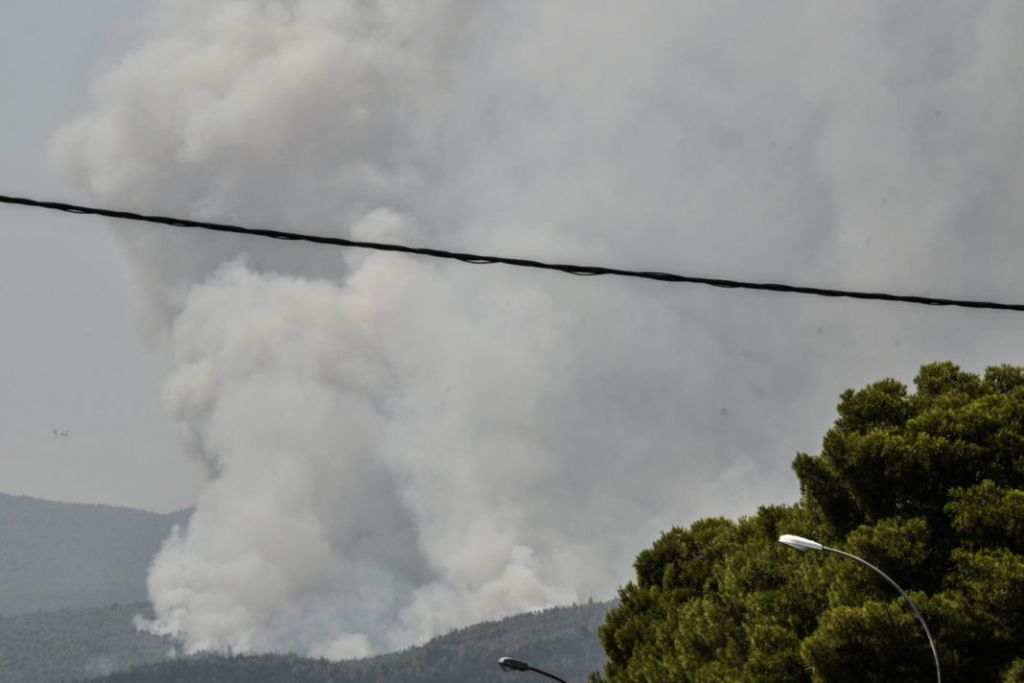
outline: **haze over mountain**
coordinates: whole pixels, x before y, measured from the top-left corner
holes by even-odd
[[[284,654],[242,657],[213,653],[175,659],[177,648],[171,639],[140,631],[133,625],[136,615],[151,615],[151,606],[141,603],[8,616],[0,616],[0,680],[4,683],[53,683],[106,677],[104,681],[162,682],[167,681],[236,681],[286,680],[294,682],[328,680],[335,683],[385,680],[404,683],[426,683],[430,681],[487,681],[502,676],[493,663],[501,656],[512,655],[576,680],[602,667],[606,659],[596,633],[612,603],[591,603],[514,616],[497,621],[478,624],[441,636],[420,647],[367,659],[336,663]]]
[[[136,629],[135,617],[152,617],[151,605],[143,601],[147,566],[174,525],[187,521],[189,509],[164,515],[128,508],[62,503],[0,493],[0,680],[4,683],[52,683],[106,676],[103,681],[256,680],[287,674],[297,681],[325,680],[358,682],[384,678],[395,681],[488,680],[501,675],[494,663],[503,654],[532,658],[566,674],[580,677],[601,667],[605,660],[595,633],[611,603],[587,603],[479,624],[444,635],[420,647],[368,659],[336,663],[287,655],[228,657],[209,653],[168,662],[177,647],[171,639]]]
[[[216,681],[220,683],[376,683],[380,681],[395,683],[519,683],[513,674],[502,672],[495,663],[502,656],[514,656],[569,680],[580,680],[603,667],[606,660],[596,633],[612,602],[592,602],[520,615],[474,625],[431,640],[423,646],[365,659],[336,662],[289,655],[250,655],[240,656],[202,655],[159,662],[93,679],[91,683],[195,683],[199,681]]]
[[[147,600],[146,577],[150,562],[175,524],[185,524],[190,512],[186,510],[165,514],[100,505],[60,503],[0,493],[0,615],[12,615],[38,611],[105,606],[114,603],[129,603]]]
[[[174,643],[170,639],[139,631],[134,625],[135,616],[149,614],[152,610],[146,602],[71,610],[67,609],[0,617],[0,680],[4,683],[51,683],[92,678],[132,667],[164,660],[174,651]]]

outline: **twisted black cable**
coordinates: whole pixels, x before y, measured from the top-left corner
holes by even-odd
[[[666,282],[700,284],[722,288],[733,288],[810,295],[825,297],[898,302],[935,306],[948,306],[981,309],[1024,311],[1024,304],[1012,304],[984,301],[941,298],[922,296],[798,286],[775,283],[764,283],[682,275],[655,271],[640,271],[608,267],[552,263],[508,257],[483,255],[430,248],[306,234],[152,215],[0,195],[0,203],[143,222],[178,228],[193,228],[269,238],[410,254],[460,261],[471,264],[503,264],[511,266],[557,271],[579,276],[612,275]]]

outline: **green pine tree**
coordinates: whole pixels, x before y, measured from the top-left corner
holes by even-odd
[[[922,628],[904,600],[885,581],[856,562],[827,553],[799,553],[776,542],[783,532],[806,536],[864,557],[895,579],[921,608],[937,641],[945,681],[1024,681],[1024,368],[1005,366],[989,368],[981,378],[950,363],[925,365],[915,380],[916,393],[891,378],[842,395],[835,424],[825,435],[820,455],[798,454],[793,464],[802,493],[795,505],[762,507],[755,515],[738,520],[702,519],[687,528],[673,528],[635,559],[636,579],[620,590],[620,601],[600,630],[609,661],[603,677],[609,683],[799,682],[862,683],[934,679],[934,662]]]

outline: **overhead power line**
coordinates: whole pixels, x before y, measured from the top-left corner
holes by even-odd
[[[0,195],[0,203],[149,223],[176,228],[191,228],[276,239],[417,255],[459,261],[472,264],[502,264],[517,267],[556,271],[579,276],[611,275],[666,282],[699,284],[722,288],[755,290],[826,297],[897,302],[934,306],[948,306],[981,309],[1024,311],[1024,304],[1012,304],[984,301],[835,289],[691,276],[655,271],[642,271],[609,267],[553,263],[500,256],[494,256],[404,245],[246,227],[235,225],[144,214],[18,197]]]

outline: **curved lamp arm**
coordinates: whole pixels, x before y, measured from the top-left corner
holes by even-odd
[[[532,671],[562,683],[568,683],[561,678],[552,674],[531,666],[525,662],[508,657],[503,657],[498,660],[498,665],[505,671]]]
[[[896,582],[877,567],[857,556],[841,550],[823,545],[814,541],[797,536],[787,534],[779,537],[779,542],[801,551],[813,550],[831,552],[854,560],[866,566],[881,576],[904,597],[920,622],[924,630],[930,646],[936,667],[937,681],[941,683],[941,670],[936,646],[932,636],[923,616],[909,596]]]

